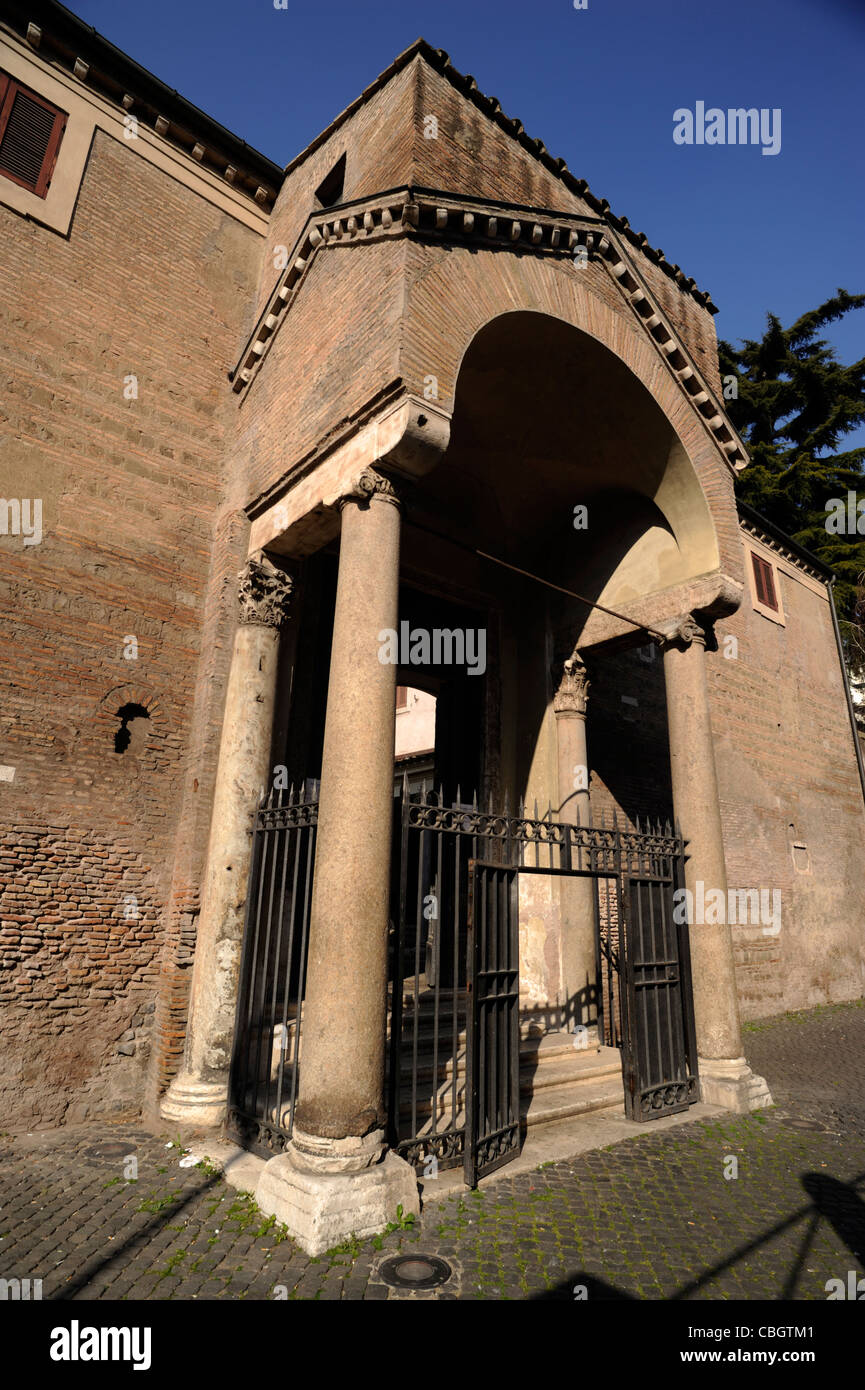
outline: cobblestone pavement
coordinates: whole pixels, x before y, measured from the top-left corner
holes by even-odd
[[[826,1299],[825,1282],[865,1268],[865,1007],[856,1004],[822,1009],[748,1027],[745,1046],[754,1069],[767,1076],[777,1103],[773,1111],[677,1126],[554,1164],[428,1205],[419,1224],[309,1259],[245,1197],[203,1167],[181,1167],[170,1134],[155,1136],[137,1128],[87,1127],[0,1138],[0,1277],[42,1279],[42,1299],[529,1299],[589,1297],[655,1299]],[[386,1258],[399,1253],[436,1254],[453,1266],[453,1277],[434,1293],[399,1292],[385,1285],[378,1270]]]

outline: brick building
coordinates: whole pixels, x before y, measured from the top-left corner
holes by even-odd
[[[426,42],[411,46],[284,170],[259,155],[53,2],[11,2],[0,28],[0,200],[2,291],[0,870],[4,1123],[29,1125],[162,1111],[176,1123],[224,1122],[237,1020],[259,985],[241,941],[260,925],[248,886],[265,882],[267,835],[311,831],[302,934],[262,983],[306,976],[292,1005],[256,1018],[258,1083],[304,1022],[296,1134],[278,1105],[257,1118],[274,1153],[269,1201],[314,1246],[296,1204],[318,1210],[322,1172],[369,1206],[371,1230],[412,1186],[392,1145],[383,1163],[385,1041],[396,1025],[400,854],[393,813],[395,686],[435,695],[434,776],[446,805],[490,807],[536,838],[543,817],[597,869],[601,847],[585,827],[613,824],[639,839],[649,819],[665,856],[680,822],[688,893],[765,894],[773,915],[692,922],[691,1092],[703,1095],[742,1110],[769,1098],[743,1058],[738,1019],[859,996],[863,988],[863,783],[825,569],[734,499],[746,452],[725,414],[710,298]],[[519,1036],[554,1039],[577,1020],[596,1052],[598,927],[583,879],[523,878],[519,885]],[[438,1029],[443,935],[429,934],[423,972]],[[314,789],[315,814],[284,812],[282,782]],[[463,980],[452,960],[453,1096]],[[434,648],[441,631],[475,642],[454,655]],[[466,909],[458,873],[449,890],[456,920]],[[381,633],[397,634],[396,656],[382,659]],[[400,638],[432,634],[412,655]],[[270,822],[255,808],[270,787]]]

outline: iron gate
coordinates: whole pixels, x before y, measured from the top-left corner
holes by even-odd
[[[467,960],[466,1130],[464,1169],[466,1183],[473,1188],[479,1179],[505,1164],[520,1151],[519,1072],[519,998],[518,869],[471,860],[469,868],[469,898]]]
[[[630,851],[635,863],[629,863],[620,880],[622,895],[619,990],[621,1001],[622,1056],[626,1115],[641,1122],[683,1110],[699,1098],[696,1042],[691,995],[688,925],[675,923],[674,892],[683,886],[683,855],[667,851],[657,843],[644,851]]]
[[[282,1151],[291,1135],[297,1095],[301,1026],[318,811],[318,801],[307,797],[318,785],[307,783],[301,791],[274,791],[257,807],[247,902],[229,1096],[227,1128],[245,1147],[269,1157]]]
[[[516,1155],[520,1140],[518,881],[519,874],[580,875],[594,879],[602,1035],[621,1046],[626,1115],[643,1121],[681,1110],[699,1098],[686,925],[676,923],[672,894],[682,885],[683,841],[669,827],[621,828],[614,822],[580,827],[535,814],[502,814],[457,800],[449,806],[428,789],[411,795],[406,784],[396,800],[389,969],[387,1082],[390,1144],[427,1176],[438,1167],[462,1166],[469,1186]],[[302,1055],[302,1013],[319,802],[304,793],[274,792],[257,808],[230,1085],[229,1129],[247,1147],[268,1155],[281,1152],[291,1135]]]
[[[519,873],[589,877],[596,882],[595,909],[602,1034],[621,1048],[625,1110],[629,1118],[644,1121],[684,1109],[699,1098],[691,993],[687,926],[675,923],[673,894],[682,885],[683,841],[669,826],[620,827],[615,818],[595,826],[574,826],[547,815],[499,814],[457,800],[449,807],[428,790],[411,796],[403,789],[392,949],[389,1108],[392,1147],[429,1176],[439,1167],[463,1166],[469,1186],[519,1151],[519,992],[517,880]]]

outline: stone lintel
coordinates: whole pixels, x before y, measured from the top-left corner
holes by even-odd
[[[638,628],[662,633],[685,613],[704,615],[709,622],[728,615],[739,607],[744,590],[742,584],[722,571],[718,570],[711,573],[643,597],[633,602],[609,602],[609,606],[622,613],[621,619],[596,609],[591,610],[578,637],[578,648],[584,652],[589,648],[628,638],[638,640]],[[602,594],[599,602],[608,603]]]
[[[358,491],[359,480],[365,469],[385,470],[405,479],[421,477],[437,464],[448,445],[451,419],[436,405],[407,395],[395,406],[371,420],[319,462],[283,496],[252,522],[249,550],[268,549],[287,556],[301,557],[315,552],[340,532],[339,505],[342,498]]]

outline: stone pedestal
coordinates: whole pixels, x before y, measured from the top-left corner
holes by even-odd
[[[385,477],[368,468],[342,506],[342,527],[322,767],[319,818],[301,1046],[299,1093],[293,1137],[286,1154],[270,1161],[256,1193],[259,1204],[286,1224],[296,1240],[310,1253],[329,1248],[350,1236],[382,1230],[401,1205],[405,1214],[419,1211],[416,1178],[410,1166],[394,1154],[383,1155],[384,1071],[396,667],[383,659],[385,633],[398,627],[400,512],[395,490]]]
[[[705,1101],[742,1113],[769,1106],[773,1103],[766,1080],[752,1071],[744,1056],[730,1059],[715,1059],[701,1056],[699,1061],[702,1096]]]
[[[594,879],[565,877],[560,880],[559,897],[561,920],[562,985],[568,1030],[585,1029],[585,1047],[598,1048],[597,970]],[[588,692],[590,683],[583,664],[576,651],[564,664],[560,683],[554,698],[557,743],[559,820],[575,825],[589,825],[591,821],[586,726]]]
[[[290,1151],[269,1161],[255,1191],[255,1203],[265,1214],[273,1215],[288,1227],[297,1243],[310,1255],[319,1255],[341,1244],[350,1236],[364,1238],[381,1232],[402,1213],[419,1213],[416,1175],[410,1166],[391,1151],[385,1151],[381,1161],[356,1173],[346,1174],[311,1172],[298,1167],[295,1155]]]
[[[290,578],[274,566],[262,552],[255,553],[239,576],[240,621],[236,634],[226,696],[190,1000],[184,1070],[173,1080],[160,1107],[164,1119],[195,1127],[219,1125],[225,1120],[239,978],[239,969],[255,814],[259,798],[268,781],[280,627],[286,615],[292,586]]]
[[[684,881],[694,903],[697,882],[701,880],[705,891],[720,889],[726,902],[727,879],[707,685],[704,628],[689,614],[671,624],[664,656],[673,797],[676,816],[688,847]],[[752,1073],[743,1056],[730,926],[726,921],[715,924],[691,923],[689,929],[695,1021],[703,1099],[740,1112],[772,1104],[766,1081]]]

